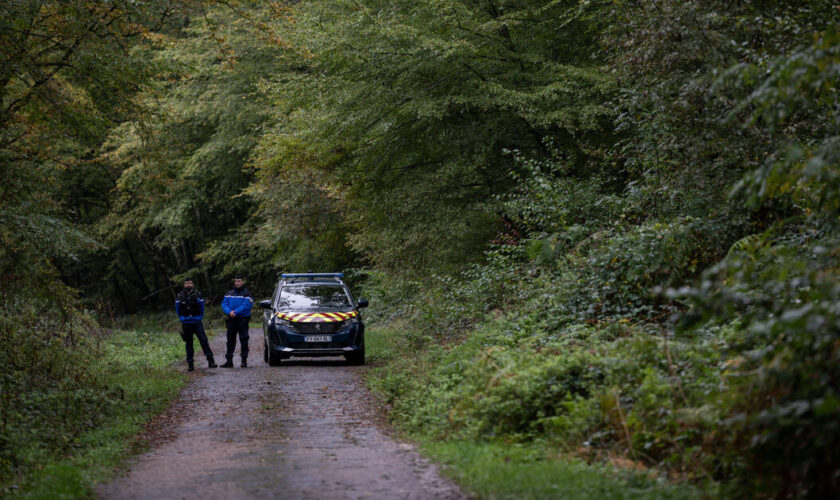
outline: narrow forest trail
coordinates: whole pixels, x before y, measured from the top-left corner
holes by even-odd
[[[268,367],[262,360],[262,330],[252,328],[250,367],[240,369],[237,353],[234,369],[207,369],[198,348],[195,374],[174,404],[156,422],[150,430],[154,444],[151,450],[130,461],[124,474],[97,488],[99,498],[162,499],[186,498],[389,499],[448,499],[465,498],[455,486],[440,476],[435,466],[419,456],[412,446],[394,441],[378,427],[370,396],[360,379],[360,367],[347,366],[337,358],[285,361],[281,367]],[[217,360],[222,363],[225,349],[224,335],[218,335],[210,341]]]

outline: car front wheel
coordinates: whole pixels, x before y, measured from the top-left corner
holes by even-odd
[[[279,366],[281,362],[281,358],[280,354],[276,352],[270,347],[270,343],[267,342],[265,347],[266,351],[266,361],[269,366]]]
[[[267,338],[264,337],[264,361],[265,363],[269,363],[269,350]]]
[[[349,365],[365,365],[365,350],[363,344],[358,350],[352,353],[344,355]]]

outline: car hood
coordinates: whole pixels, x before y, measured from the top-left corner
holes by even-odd
[[[343,321],[359,315],[358,311],[355,310],[347,312],[279,312],[275,313],[275,317],[285,320],[296,322],[332,322]]]

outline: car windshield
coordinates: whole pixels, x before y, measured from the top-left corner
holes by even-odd
[[[308,284],[304,285],[289,285],[282,287],[277,307],[283,309],[347,309],[352,307],[350,300],[343,287],[339,285],[325,284]]]

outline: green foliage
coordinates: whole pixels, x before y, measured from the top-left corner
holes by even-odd
[[[771,62],[764,78],[756,66],[738,66],[729,71],[749,93],[732,112],[733,118],[746,115],[741,123],[745,127],[753,127],[758,123],[764,124],[769,134],[779,142],[760,167],[747,174],[735,187],[736,192],[745,194],[751,206],[756,207],[768,200],[779,202],[788,197],[801,209],[818,211],[839,209],[840,191],[838,176],[840,129],[840,117],[838,110],[837,82],[840,76],[840,36],[833,30],[815,35],[815,41]]]
[[[510,174],[516,189],[503,197],[505,214],[533,239],[542,239],[541,244],[534,240],[530,256],[542,264],[551,264],[539,258],[542,249],[537,246],[548,243],[559,253],[566,253],[585,236],[613,223],[627,212],[627,203],[620,191],[621,183],[609,166],[601,164],[595,159],[589,160],[587,172],[579,173],[578,158],[561,149],[551,140],[545,144],[551,155],[540,160],[525,156],[519,151],[512,152],[516,167]]]
[[[583,54],[593,43],[591,26],[579,17],[577,9],[562,3],[539,1],[475,4],[467,2],[369,2],[307,2],[296,5],[289,14],[293,22],[274,23],[279,36],[297,52],[295,71],[279,74],[271,88],[279,117],[276,129],[267,135],[255,165],[266,174],[257,187],[263,193],[279,189],[304,205],[295,210],[348,222],[344,243],[371,263],[394,274],[428,275],[431,270],[446,272],[462,268],[465,259],[478,255],[493,234],[498,206],[493,197],[514,187],[506,176],[511,166],[503,148],[540,153],[543,149],[541,136],[549,134],[575,151],[579,146],[573,137],[594,134],[606,126],[610,112],[601,102],[612,91],[611,79]],[[279,230],[296,232],[284,238],[307,244],[299,228],[315,228],[320,235],[324,228],[308,217],[295,227],[280,217]]]
[[[682,320],[682,328],[699,328],[738,317],[738,333],[730,347],[737,356],[727,375],[733,414],[726,422],[727,447],[735,451],[723,462],[738,477],[756,490],[794,496],[827,496],[837,492],[837,416],[838,406],[836,361],[832,353],[837,342],[838,281],[836,248],[838,243],[836,178],[839,165],[832,144],[836,142],[838,119],[835,93],[838,38],[833,31],[816,35],[811,44],[771,61],[770,72],[759,78],[755,67],[735,68],[741,84],[752,90],[736,110],[747,110],[744,127],[764,122],[779,144],[763,163],[736,185],[735,195],[745,194],[755,208],[801,214],[776,223],[770,229],[739,240],[723,261],[707,270],[700,285],[671,293],[694,306]]]
[[[0,383],[0,482],[6,494],[16,478],[28,476],[35,468],[81,449],[85,433],[104,424],[119,411],[122,391],[108,384],[99,372],[88,370],[99,354],[96,345],[100,332],[90,315],[81,311],[77,291],[70,287],[64,271],[76,265],[85,254],[102,248],[85,225],[103,212],[111,169],[94,159],[106,135],[118,122],[142,116],[145,109],[132,97],[147,84],[156,69],[145,62],[144,51],[153,49],[155,31],[167,31],[180,12],[166,2],[20,2],[4,2],[0,9],[0,176],[0,259],[0,362],[4,368]],[[64,477],[60,467],[52,472]],[[80,491],[71,484],[67,492]]]
[[[4,332],[2,359],[6,368],[1,381],[3,397],[0,403],[3,418],[0,478],[0,492],[15,497],[57,498],[63,495],[74,498],[91,494],[94,483],[108,475],[112,466],[123,460],[130,441],[148,420],[160,411],[178,392],[184,381],[183,376],[171,369],[172,362],[183,357],[183,342],[175,332],[163,333],[155,329],[118,332],[105,336],[104,332],[95,337],[88,336],[71,348],[59,338],[47,343],[39,342],[33,332],[16,332],[13,339]]]
[[[0,173],[14,184],[4,183],[2,192],[4,239],[28,241],[39,237],[29,256],[77,255],[86,246],[78,244],[80,237],[66,222],[77,218],[76,209],[84,209],[86,203],[63,199],[67,171],[84,172],[88,178],[101,175],[91,158],[113,124],[143,111],[131,98],[150,78],[153,68],[144,62],[141,47],[152,45],[150,38],[136,36],[141,33],[150,34],[152,29],[165,29],[175,12],[161,2],[23,2],[4,3],[0,17],[0,55],[3,61],[0,77]],[[71,215],[56,215],[69,210]]]
[[[393,325],[393,339],[373,341],[371,359],[384,364],[372,380],[402,427],[422,439],[492,439],[560,450],[591,462],[623,460],[682,478],[720,481],[732,496],[837,496],[838,407],[836,357],[840,106],[837,93],[840,10],[829,0],[783,2],[642,0],[559,2],[543,0],[317,1],[284,4],[243,1],[172,6],[167,2],[16,2],[0,7],[0,174],[17,183],[0,185],[0,275],[4,283],[0,329],[14,378],[4,379],[3,440],[46,432],[12,411],[17,404],[49,421],[61,403],[76,417],[60,438],[3,455],[3,474],[65,448],[119,407],[106,380],[73,369],[73,362],[94,355],[95,326],[78,311],[79,297],[102,312],[170,303],[171,280],[193,273],[209,299],[232,272],[245,272],[258,287],[280,270],[349,270],[348,279],[373,300],[368,319]],[[50,472],[73,488],[74,472],[57,467]],[[33,304],[53,304],[54,315]]]
[[[246,272],[252,281],[259,281],[267,270],[259,258],[265,256],[249,239],[260,222],[251,218],[251,200],[242,193],[253,178],[245,164],[269,115],[258,91],[260,79],[278,70],[277,50],[253,35],[249,19],[229,19],[231,12],[220,8],[202,12],[178,36],[163,39],[158,50],[148,55],[163,72],[153,88],[137,99],[156,106],[155,116],[146,124],[126,122],[112,132],[102,152],[102,161],[118,166],[121,174],[115,181],[109,212],[97,222],[97,228],[107,241],[113,261],[102,278],[115,283],[127,293],[139,293],[147,297],[170,286],[169,279],[192,273],[207,296],[234,272]],[[146,270],[155,270],[152,276],[143,275]],[[246,7],[243,15],[252,11]]]
[[[760,165],[786,140],[773,132],[774,126],[762,121],[745,126],[731,117],[752,114],[752,104],[739,105],[745,96],[743,86],[732,79],[721,79],[720,75],[744,65],[754,68],[742,83],[747,83],[762,74],[785,78],[771,62],[777,58],[813,41],[812,36],[835,25],[840,13],[830,1],[762,2],[712,2],[657,0],[637,2],[616,2],[611,14],[611,22],[602,40],[616,70],[621,74],[625,89],[617,104],[621,112],[616,127],[629,137],[615,148],[613,155],[637,177],[631,185],[639,214],[661,215],[675,213],[702,217],[711,212],[736,221],[749,214],[726,199],[732,184]],[[803,109],[803,113],[778,132],[786,136],[799,133],[807,136],[810,123],[818,124],[833,113],[824,108],[816,116]],[[821,74],[830,82],[832,70],[825,65]],[[803,93],[801,99],[813,102]]]
[[[410,360],[392,353],[379,378],[370,381],[390,405],[392,418],[419,439],[497,439],[526,443],[546,442],[593,462],[616,454],[688,478],[721,481],[727,495],[825,497],[836,495],[837,433],[836,357],[837,303],[837,171],[836,34],[828,27],[837,14],[825,1],[775,5],[760,13],[756,3],[614,2],[613,23],[602,38],[628,86],[618,99],[620,141],[601,153],[592,150],[583,163],[562,145],[545,158],[514,153],[513,191],[499,198],[509,223],[498,247],[486,253],[484,261],[424,292],[409,311],[417,327],[436,334],[419,342],[395,338],[391,350],[420,353]],[[423,350],[424,341],[440,344]]]
[[[720,258],[727,248],[727,231],[735,232],[720,222],[699,220],[688,217],[677,221],[649,223],[624,231],[603,231],[582,242],[577,249],[580,260],[577,265],[580,273],[577,280],[571,284],[571,296],[567,303],[568,312],[581,318],[611,316],[636,316],[649,317],[674,310],[675,305],[665,303],[662,298],[654,293],[657,287],[677,286],[691,281],[703,269]]]
[[[694,477],[706,475],[717,465],[714,456],[704,454],[715,449],[707,436],[718,426],[723,410],[713,404],[721,399],[720,366],[723,359],[722,344],[715,339],[701,342],[664,339],[653,334],[655,330],[623,323],[599,327],[574,325],[557,332],[549,340],[534,318],[512,317],[484,324],[464,342],[443,351],[436,348],[411,356],[418,348],[396,330],[389,335],[391,348],[403,354],[392,355],[387,366],[369,381],[391,407],[391,416],[405,429],[423,439],[501,439],[528,442],[547,440],[554,446],[593,460],[624,452],[633,459]]]
[[[0,434],[3,444],[0,459],[0,476],[5,484],[18,471],[26,471],[35,463],[41,462],[50,457],[72,451],[76,441],[82,433],[102,423],[112,409],[117,395],[104,388],[98,378],[84,369],[84,363],[90,361],[84,348],[68,348],[62,338],[45,336],[42,329],[24,329],[4,318],[2,332],[4,373],[2,379],[2,402],[0,408],[2,415],[2,428]],[[73,331],[72,325],[63,325],[59,322],[45,321],[38,327],[56,329],[64,333]]]
[[[365,269],[346,269],[345,274],[345,281],[350,285],[357,297],[369,298],[370,306],[364,313],[366,320],[376,323],[383,322],[390,322],[404,316],[409,316],[413,305],[405,298],[415,296],[422,287],[422,283],[418,281],[405,279],[401,280],[393,280],[389,274],[381,271]]]
[[[689,300],[693,307],[684,318],[683,327],[712,324],[738,317],[738,334],[729,345],[736,357],[725,374],[733,413],[723,426],[728,437],[726,446],[738,451],[726,465],[755,488],[764,491],[782,491],[795,496],[823,496],[834,490],[838,458],[834,456],[840,434],[836,425],[840,398],[835,389],[838,385],[836,355],[839,296],[836,249],[839,240],[835,221],[811,220],[767,235],[752,245],[740,245],[722,262],[707,271],[701,286],[673,293]]]
[[[696,498],[713,495],[713,490],[708,492],[680,485],[664,484],[642,471],[616,470],[609,467],[594,467],[581,461],[572,460],[564,456],[553,456],[551,451],[539,445],[513,445],[506,443],[491,443],[464,441],[455,441],[445,443],[427,442],[423,443],[423,450],[446,465],[446,470],[468,491],[477,497],[494,499],[597,498]]]
[[[100,174],[90,160],[109,128],[129,114],[140,114],[140,109],[130,98],[150,77],[150,69],[133,49],[152,42],[137,34],[165,28],[174,12],[166,9],[161,3],[44,2],[22,1],[3,4],[0,8],[0,140],[0,174],[5,179],[0,188],[0,275],[6,284],[39,277],[32,291],[45,297],[55,292],[61,310],[70,307],[71,295],[57,278],[57,265],[67,265],[95,246],[94,241],[74,223],[80,218],[75,212],[77,206],[63,197],[67,171],[83,171],[89,178]]]

